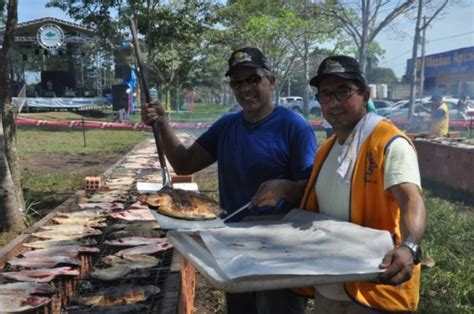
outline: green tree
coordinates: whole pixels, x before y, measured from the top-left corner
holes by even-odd
[[[373,0],[360,0],[360,2],[348,0],[326,0],[324,7],[324,13],[340,21],[342,29],[354,42],[357,47],[357,54],[362,70],[365,71],[368,52],[370,45],[375,39],[378,34],[394,20],[399,16],[412,8],[416,0],[405,0],[400,2]]]
[[[389,68],[374,67],[367,71],[366,75],[369,82],[369,83],[378,84],[386,84],[398,81],[396,76],[393,70]]]
[[[10,58],[14,36],[14,32],[17,22],[17,0],[9,0],[7,4],[7,18],[0,58],[0,102],[2,105],[0,109],[1,114],[0,127],[0,196],[0,231],[21,231],[26,227],[24,217],[19,209],[25,207],[21,188],[19,164],[16,149],[16,130],[11,99],[9,71],[10,67]]]

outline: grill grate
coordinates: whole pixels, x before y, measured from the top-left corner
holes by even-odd
[[[176,283],[170,284],[173,280],[169,279],[173,277],[170,269],[173,255],[173,249],[163,251],[152,255],[160,259],[160,263],[156,266],[151,268],[147,268],[149,276],[142,278],[124,279],[120,279],[112,281],[103,281],[88,277],[77,279],[75,284],[76,288],[75,296],[96,293],[100,289],[112,287],[117,287],[129,285],[143,286],[148,285],[153,285],[160,288],[160,293],[150,297],[146,300],[138,303],[146,305],[148,313],[163,313],[162,309],[165,299],[167,306],[175,312],[177,306],[179,289],[171,292],[177,294],[173,301],[171,297],[167,294],[168,289],[176,289]],[[110,267],[99,262],[100,258],[117,253],[122,248],[118,248],[108,245],[100,244],[101,253],[92,264],[98,268],[105,267]],[[93,309],[89,306],[79,305],[70,302],[63,308],[63,312],[78,313],[94,313]],[[178,274],[178,289],[179,287],[179,272]],[[94,309],[102,309],[100,306]],[[146,313],[141,309],[140,313]]]

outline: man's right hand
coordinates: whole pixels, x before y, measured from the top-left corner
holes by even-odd
[[[263,206],[276,206],[280,200],[286,197],[289,186],[289,180],[284,180],[278,179],[280,180],[273,180],[267,181],[261,184],[255,195],[252,200],[252,206],[262,207]]]
[[[154,101],[150,103],[146,103],[142,108],[142,120],[146,125],[151,126],[156,123],[156,124],[160,129],[168,123],[165,110],[164,109],[158,101]]]

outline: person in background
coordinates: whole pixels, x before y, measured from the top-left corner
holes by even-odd
[[[263,184],[252,202],[258,206],[277,204],[281,199],[300,202],[300,208],[321,213],[334,218],[367,227],[388,231],[393,237],[395,247],[386,254],[378,267],[384,270],[376,282],[360,281],[337,284],[318,285],[315,290],[308,288],[299,289],[300,294],[315,295],[315,313],[356,313],[411,312],[416,310],[419,300],[421,244],[425,229],[426,215],[423,200],[420,193],[420,177],[416,153],[413,144],[407,136],[392,123],[384,118],[368,111],[367,105],[370,92],[358,62],[354,58],[346,56],[333,56],[325,59],[320,65],[316,76],[311,79],[310,84],[318,89],[317,98],[321,105],[323,116],[333,127],[335,134],[323,143],[318,150],[310,179],[297,182],[282,180],[273,180]]]
[[[56,97],[56,94],[55,94],[53,82],[50,80],[49,79],[46,83],[46,90],[44,92],[44,97]]]
[[[372,112],[376,113],[376,108],[374,103],[372,99],[370,97],[367,104],[367,110],[368,112]]]
[[[471,105],[470,97],[468,95],[464,94],[463,93],[457,103],[457,109],[462,112],[465,113],[467,112]]]
[[[431,109],[427,108],[420,104],[419,107],[421,110],[431,114],[430,129],[430,136],[436,137],[447,136],[449,129],[449,109],[447,104],[443,102],[443,97],[440,95],[433,95],[431,100],[435,108]]]
[[[149,125],[155,124],[159,131],[162,140],[164,152],[175,172],[182,175],[188,175],[203,169],[217,161],[220,205],[229,214],[252,200],[260,184],[271,179],[282,179],[296,182],[309,177],[317,145],[313,130],[307,121],[297,113],[272,103],[271,96],[276,84],[276,78],[272,73],[267,59],[259,49],[250,46],[234,51],[228,61],[229,68],[225,75],[230,77],[229,84],[242,110],[234,113],[226,114],[217,121],[189,147],[185,147],[177,137],[168,123],[163,107],[157,102],[149,104],[143,110],[145,122]],[[283,314],[304,313],[308,299],[287,289],[242,293],[227,293],[226,297],[228,313],[279,313]],[[296,205],[286,202],[280,202],[271,206],[250,207],[230,220],[237,221],[247,216],[284,214]]]

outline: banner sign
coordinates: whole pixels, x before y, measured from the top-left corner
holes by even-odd
[[[435,77],[441,74],[447,75],[454,74],[463,74],[473,72],[474,74],[474,46],[468,47],[431,55],[425,56],[425,71],[424,73],[425,77]],[[407,61],[407,76],[411,78],[412,66],[412,58]],[[421,58],[417,58],[417,75],[419,78],[421,65]]]

